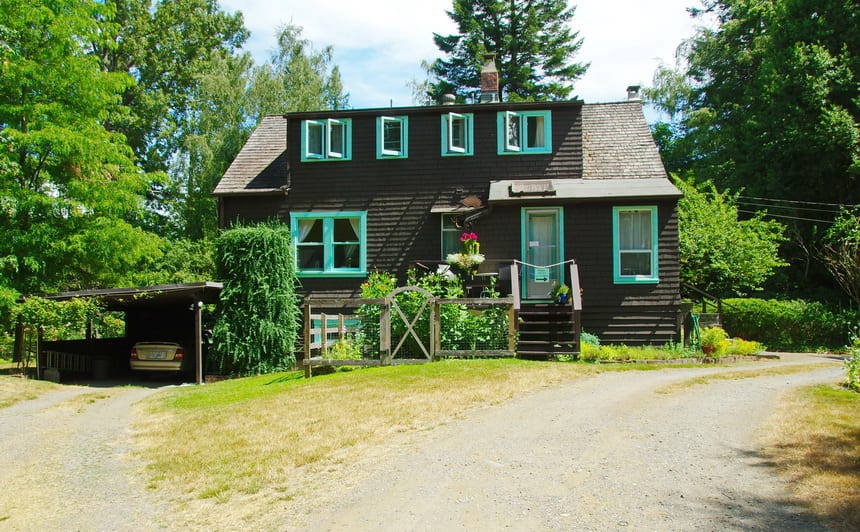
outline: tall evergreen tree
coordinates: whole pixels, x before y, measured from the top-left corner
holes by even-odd
[[[445,57],[436,60],[430,70],[437,80],[431,83],[430,97],[437,102],[443,93],[452,93],[462,100],[476,100],[480,89],[480,69],[482,54],[489,52],[496,54],[500,81],[499,100],[561,100],[569,97],[573,89],[573,83],[584,74],[589,65],[572,61],[583,41],[569,26],[576,9],[565,0],[453,0],[452,10],[446,12],[457,25],[458,33],[445,36],[434,33],[434,41]]]

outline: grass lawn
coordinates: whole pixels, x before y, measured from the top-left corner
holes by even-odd
[[[16,367],[16,363],[4,359],[0,359],[0,408],[9,407],[21,401],[34,399],[45,392],[59,388],[59,385],[46,381],[42,381],[30,379],[26,379],[14,374]]]
[[[597,365],[546,363],[510,359],[506,360],[446,361],[415,366],[398,366],[356,370],[345,376],[342,372],[306,379],[298,372],[231,380],[194,388],[181,388],[161,393],[146,401],[147,420],[137,427],[142,440],[141,457],[148,461],[154,488],[166,480],[171,489],[181,486],[188,495],[225,501],[235,494],[252,494],[265,487],[283,491],[285,497],[293,496],[289,486],[298,484],[296,475],[342,462],[398,433],[432,428],[476,407],[500,402],[523,393],[608,369]],[[160,451],[169,445],[171,453]],[[165,442],[183,442],[172,446]]]
[[[839,530],[860,530],[860,394],[833,386],[815,386],[796,391],[783,401],[767,427],[764,453],[790,482],[799,502],[829,522],[832,528]]]

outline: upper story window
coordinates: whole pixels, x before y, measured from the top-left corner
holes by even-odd
[[[451,112],[441,116],[442,148],[442,156],[468,156],[474,153],[473,143],[474,131],[474,121],[473,114],[469,113],[463,114]]]
[[[351,160],[351,119],[321,119],[319,120],[302,120],[302,148],[301,161],[308,161]]]
[[[382,116],[377,118],[376,124],[377,130],[377,159],[398,158],[406,158],[408,155],[408,117],[404,116],[388,117]]]
[[[613,266],[614,280],[615,284],[654,283],[659,282],[658,269],[658,243],[657,206],[647,206],[643,207],[613,207]]]
[[[516,112],[508,111],[498,113],[498,154],[507,154],[551,153],[551,111],[522,111]]]
[[[362,276],[366,274],[366,211],[354,212],[314,212],[290,213],[290,224],[298,276],[303,277],[327,277],[340,276],[347,277]]]

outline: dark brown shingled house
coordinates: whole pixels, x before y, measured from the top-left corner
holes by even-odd
[[[559,282],[571,283],[565,261],[577,261],[583,293],[582,327],[605,342],[656,344],[679,340],[679,273],[677,203],[681,194],[667,177],[637,98],[619,103],[585,104],[581,101],[479,104],[294,113],[265,117],[216,187],[221,224],[277,218],[290,223],[303,290],[314,295],[355,296],[370,271],[390,271],[403,277],[407,269],[418,265],[434,270],[460,248],[459,238],[464,229],[477,233],[485,261],[478,272],[499,275],[506,290],[518,285],[523,305],[547,303],[552,286]],[[519,283],[510,283],[510,265],[518,260]]]

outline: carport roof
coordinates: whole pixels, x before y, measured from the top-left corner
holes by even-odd
[[[125,310],[136,308],[184,305],[199,302],[207,304],[213,304],[218,302],[222,284],[215,282],[201,282],[195,283],[176,284],[141,287],[86,290],[67,292],[43,296],[47,299],[58,301],[63,301],[75,298],[97,298],[110,310]]]

